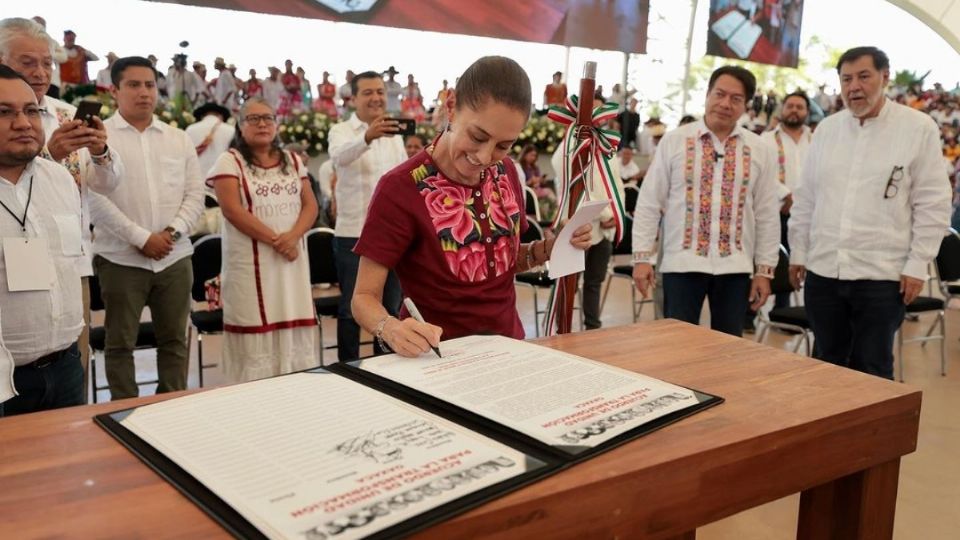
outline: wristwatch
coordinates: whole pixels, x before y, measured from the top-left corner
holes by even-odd
[[[171,226],[168,226],[163,230],[169,233],[170,233],[171,237],[174,242],[178,241],[181,237],[183,233],[181,233]]]

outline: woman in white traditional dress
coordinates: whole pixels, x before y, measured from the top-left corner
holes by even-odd
[[[224,373],[230,381],[248,381],[318,366],[318,334],[309,278],[309,266],[304,235],[315,221],[318,209],[309,182],[306,167],[297,156],[280,148],[275,111],[261,98],[252,98],[241,107],[234,148],[220,156],[208,175],[207,183],[215,189],[224,217],[222,248],[221,293],[224,310]]]

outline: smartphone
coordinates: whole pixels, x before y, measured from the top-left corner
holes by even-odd
[[[95,127],[92,118],[95,116],[99,116],[101,105],[99,102],[91,101],[81,101],[78,106],[73,120],[83,120],[88,127]]]
[[[398,124],[399,130],[396,135],[406,138],[405,137],[416,134],[416,124],[415,120],[406,118],[399,118],[395,119]]]

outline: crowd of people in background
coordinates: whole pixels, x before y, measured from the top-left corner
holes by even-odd
[[[374,335],[374,352],[394,351],[413,356],[446,338],[486,329],[520,338],[524,333],[515,309],[514,271],[542,268],[552,253],[553,236],[522,244],[516,237],[529,226],[521,208],[548,227],[558,211],[562,149],[513,145],[537,109],[526,73],[512,59],[482,57],[450,87],[445,79],[434,100],[425,99],[413,74],[401,85],[397,68],[348,71],[339,86],[326,71],[316,88],[291,59],[261,80],[252,68],[244,80],[224,58],[213,59],[215,74],[179,53],[167,71],[158,70],[156,57],[106,55],[109,66],[90,79],[87,65],[98,57],[78,44],[74,31],[55,43],[39,18],[0,20],[0,113],[14,135],[0,141],[0,203],[15,222],[3,217],[4,236],[28,235],[27,220],[39,219],[49,235],[61,309],[54,313],[36,292],[0,291],[1,309],[31,314],[30,318],[3,317],[3,332],[22,394],[6,404],[8,415],[83,402],[86,345],[76,343],[77,333],[88,326],[90,281],[98,277],[106,309],[105,362],[112,397],[138,396],[132,361],[143,307],[150,307],[157,339],[159,392],[185,389],[189,349],[185,334],[193,284],[191,236],[222,233],[222,274],[206,284],[213,308],[223,307],[225,375],[238,382],[310,367],[318,352],[305,234],[316,226],[331,227],[340,291],[337,338],[340,361],[359,358],[361,328]],[[883,282],[889,304],[877,342],[885,347],[914,296],[939,233],[940,189],[960,171],[960,92],[918,87],[888,89],[889,62],[879,49],[849,50],[837,67],[843,95],[762,92],[750,71],[728,65],[715,71],[709,81],[704,118],[685,116],[673,128],[654,115],[643,118],[635,91],[619,83],[592,96],[594,108],[614,102],[619,112],[606,126],[622,133],[618,155],[609,164],[616,198],[624,198],[624,185],[640,187],[633,218],[634,278],[642,294],[661,287],[664,315],[697,324],[705,297],[710,297],[712,327],[739,337],[768,297],[780,244],[798,243],[790,259],[795,286],[804,279],[822,304],[853,275],[888,281],[898,277],[900,251],[914,248],[899,287]],[[810,217],[818,205],[830,207],[867,175],[802,190],[801,165],[807,152],[823,154],[822,176],[834,178],[854,153],[833,155],[811,136],[819,128],[849,147],[866,131],[856,127],[883,125],[878,144],[894,149],[897,125],[940,147],[923,148],[895,163],[880,202],[898,210],[885,223],[895,263],[855,263],[846,277],[831,270],[837,248]],[[612,257],[618,215],[609,208],[574,233],[570,243],[586,252],[582,306],[586,328],[600,328],[600,288]],[[870,350],[871,363],[860,365],[843,356],[850,338],[833,331],[849,318],[835,306],[815,313],[820,358],[890,378],[890,355]],[[329,158],[314,169],[300,144],[282,145],[278,136],[283,119],[310,110],[337,120],[329,131]],[[105,121],[75,119],[76,108],[55,95],[91,83],[112,94],[118,112]],[[166,99],[198,120],[184,131],[159,120],[154,111]],[[541,111],[564,104],[569,92],[560,71],[544,88]],[[441,327],[411,320],[401,306],[402,295],[416,296],[424,313]],[[439,126],[434,141],[413,133],[400,136],[403,118]],[[925,216],[922,247],[912,246],[902,232],[920,226],[911,214]],[[33,189],[33,178],[78,187],[67,194]],[[877,221],[876,206],[848,209],[857,219]],[[50,390],[51,364],[68,384]],[[589,198],[611,197],[591,182]],[[6,395],[0,385],[0,416]]]

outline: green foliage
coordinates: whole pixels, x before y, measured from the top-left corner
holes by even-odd
[[[917,72],[908,70],[901,70],[896,72],[892,82],[894,86],[905,88],[911,88],[918,86],[922,89],[925,79],[931,73],[928,71],[920,77]]]

